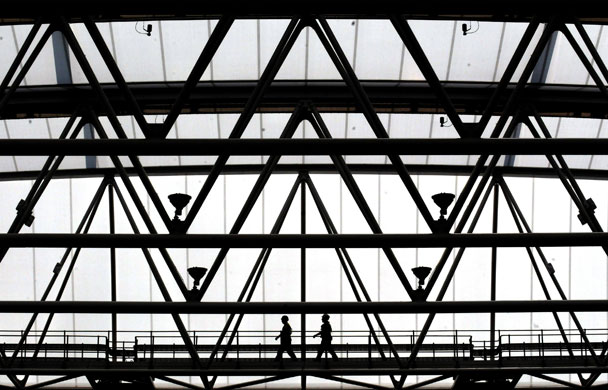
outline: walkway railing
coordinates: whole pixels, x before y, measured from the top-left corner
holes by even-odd
[[[565,330],[566,342],[558,330],[497,330],[496,343],[493,349],[488,340],[488,331],[470,330],[455,331],[432,331],[428,333],[418,354],[418,359],[483,360],[535,358],[556,358],[587,357],[592,355],[578,330]],[[190,359],[189,354],[178,332],[166,331],[117,331],[117,349],[111,348],[111,331],[49,331],[42,344],[38,345],[40,333],[31,331],[18,353],[17,358],[31,358],[35,355],[41,359],[96,359],[126,361],[134,361],[152,359]],[[394,360],[394,352],[380,332],[375,333],[381,343],[377,346],[370,331],[333,331],[333,348],[341,359],[355,359],[380,360]],[[243,359],[270,359],[275,357],[280,342],[274,340],[280,331],[255,331],[241,330],[236,332],[233,345],[220,344],[219,353],[227,352],[226,359],[239,361]],[[189,335],[201,359],[207,359],[218,341],[219,331],[190,331]],[[419,331],[387,331],[400,358],[407,358],[418,339]],[[597,353],[608,350],[608,329],[591,329],[585,331],[591,346]],[[0,347],[8,357],[13,354],[22,336],[21,331],[0,331]],[[312,337],[316,332],[306,332],[306,358],[312,358],[316,356],[320,340]],[[293,330],[293,350],[301,360],[300,331]]]

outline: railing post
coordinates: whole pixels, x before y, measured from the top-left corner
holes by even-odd
[[[240,343],[239,336],[239,332],[237,329],[236,334],[236,341],[237,351],[236,349],[237,357],[237,369],[240,365]]]
[[[474,347],[472,339],[472,336],[469,336],[469,350],[470,360],[474,360]]]
[[[502,360],[502,337],[501,330],[498,330],[498,347],[497,345],[498,356],[499,360]]]
[[[540,343],[542,357],[544,357],[545,356],[544,351],[544,331],[542,328],[540,332],[541,345]]]
[[[134,357],[134,361],[137,362],[138,360],[138,338],[139,337],[135,336],[135,340],[133,349]]]
[[[372,340],[372,335],[371,330],[368,336],[368,365],[371,369],[372,363],[372,350],[371,346]]]

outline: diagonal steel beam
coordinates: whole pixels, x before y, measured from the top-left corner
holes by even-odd
[[[511,114],[515,111],[514,120],[519,111],[517,107],[520,103],[520,96],[526,85],[555,29],[556,22],[552,19],[545,27],[542,34],[523,71],[516,86],[510,95],[504,107],[502,115],[499,118],[489,138],[498,138],[506,124]],[[476,175],[471,175],[457,199],[448,218],[447,225],[449,230],[451,229],[475,183]],[[483,124],[484,117],[480,122],[479,135],[481,135],[489,120],[489,115]],[[511,61],[507,70],[510,72],[515,70],[519,61],[515,63]],[[483,165],[489,156],[485,155],[478,158],[478,164]],[[523,40],[518,47],[516,54],[520,56],[520,49],[525,51],[526,45],[522,45]],[[510,78],[506,79],[507,71],[500,82],[508,82]],[[525,37],[528,37],[528,33],[532,34],[534,32],[527,29]],[[510,66],[513,65],[513,70]]]
[[[23,80],[45,45],[52,34],[56,29],[56,27],[52,22],[44,32],[40,40],[34,48],[20,70],[15,77],[15,78],[9,89],[5,92],[6,85],[3,82],[10,83],[10,79],[3,80],[2,86],[4,87],[0,92],[2,95],[2,99],[0,99],[0,115],[1,115],[7,103],[15,91],[19,86]],[[28,48],[31,43],[29,35],[24,43],[28,43]],[[34,31],[37,33],[37,29],[35,25],[30,32],[31,35]],[[32,40],[35,37],[31,37]],[[19,56],[22,53],[18,53]]]
[[[480,157],[458,199],[448,219],[448,225],[452,226],[455,221],[456,216],[460,213],[458,209],[460,202],[460,209],[463,205],[473,187],[476,183],[480,173],[484,170],[484,173],[478,183],[476,189],[469,202],[467,207],[463,213],[459,222],[454,231],[455,233],[459,233],[463,231],[473,210],[482,193],[485,186],[492,176],[500,159],[501,155],[494,155],[488,166],[484,166],[489,156],[480,156]],[[447,247],[432,273],[425,289],[425,297],[427,299],[434,286],[453,249],[452,247]],[[506,131],[505,136],[507,138],[512,134],[520,122],[520,115],[518,112],[514,117]],[[453,218],[453,222],[449,220]]]
[[[377,390],[391,390],[392,388],[364,382],[359,381],[333,375],[327,375],[325,376],[317,375],[318,378],[347,384],[367,388]]]
[[[584,387],[567,381],[556,378],[542,374],[530,374],[530,376],[535,377],[564,386],[571,388],[580,389],[584,388]],[[583,375],[579,371],[579,376]]]
[[[366,301],[371,302],[371,298],[346,249],[344,248],[336,248],[336,252],[338,256],[344,271],[357,301],[363,301],[358,291],[357,286],[358,286]],[[328,233],[331,234],[339,234],[312,180],[308,174],[305,174],[305,181]],[[399,356],[379,316],[375,313],[374,316],[379,325],[384,336],[399,365],[401,366]],[[376,344],[380,347],[380,342],[367,315],[364,316]],[[379,348],[380,355],[384,358],[384,352]],[[352,278],[351,273],[355,277],[357,284]]]
[[[83,217],[79,227],[82,227],[83,234],[88,233],[108,182],[104,178],[97,190],[89,207],[90,212]],[[73,254],[61,284],[55,298],[55,302],[60,302],[82,248],[78,246]],[[52,321],[55,313],[50,313],[46,320],[32,358],[36,358],[41,348]],[[60,264],[57,268],[57,272],[53,276],[57,276],[63,267],[72,248],[68,248],[65,252]],[[28,325],[28,334],[34,324],[38,313],[34,313]],[[45,301],[51,291],[52,285],[49,284],[41,301]],[[10,361],[11,367],[18,355],[17,349],[13,354]],[[25,386],[30,376],[26,376],[21,381]],[[27,336],[25,334],[20,341],[21,346],[26,340]],[[56,281],[52,279],[53,284]]]
[[[271,252],[272,248],[263,248],[258,257],[255,264],[246,281],[236,302],[249,302],[251,299],[266,265]],[[279,234],[288,212],[292,204],[302,179],[301,175],[298,175],[283,205],[271,230],[271,234]],[[222,342],[226,335],[236,315],[232,313],[228,318],[224,327],[217,340],[216,344],[209,357],[209,361],[208,366],[210,366],[218,352]],[[238,329],[244,315],[239,315],[227,344],[231,345],[235,337],[235,333]],[[220,360],[224,360],[227,356],[228,352],[229,351],[225,350]],[[213,378],[211,382],[214,385],[216,378]]]
[[[402,390],[412,390],[442,381],[451,377],[448,375],[443,375],[423,381],[418,382],[418,383],[407,386],[402,388]]]
[[[137,191],[131,181],[130,178],[120,160],[117,156],[110,156],[111,160],[115,166],[127,191],[131,197],[138,211],[150,233],[154,234],[158,233],[139,196]],[[158,248],[164,260],[184,298],[188,295],[188,290],[168,251],[164,248]],[[92,110],[89,114],[91,123],[102,139],[107,139],[108,136],[99,120]]]
[[[126,134],[119,121],[116,114],[100,84],[95,74],[70,26],[64,19],[60,17],[59,26],[64,35],[66,40],[93,90],[94,90],[107,112],[107,117],[112,126],[119,138],[127,139]],[[139,160],[136,156],[129,156],[129,159],[138,173],[140,179],[166,228],[170,231],[172,230],[172,223],[156,191]]]
[[[489,138],[498,138],[506,124],[511,113],[519,103],[519,98],[528,80],[535,68],[541,56],[555,29],[556,22],[552,19],[545,27],[541,36],[523,71],[515,88],[509,97],[502,114]],[[510,80],[518,65],[538,26],[538,21],[534,20],[528,27],[513,56],[501,80],[500,84],[505,86]],[[485,155],[479,158],[475,170],[468,180],[456,201],[448,218],[447,225],[449,230],[451,229],[475,183],[478,173],[489,156]],[[491,116],[492,110],[499,96],[500,88],[490,100],[486,112],[479,122],[478,135],[480,136],[485,129]],[[514,121],[517,114],[513,118]]]
[[[170,383],[179,386],[187,388],[194,390],[205,390],[205,388],[200,386],[194,385],[190,383],[179,380],[166,376],[156,376],[156,378]]]
[[[304,25],[300,19],[295,18],[291,20],[259,80],[242,113],[230,134],[229,138],[240,138],[254,114],[256,109],[259,105],[261,98],[273,80],[298,37]],[[230,155],[221,155],[217,159],[212,169],[209,173],[199,193],[193,203],[184,221],[185,230],[188,230],[199,211],[217,179],[229,159]]]
[[[378,234],[382,234],[382,230],[373,214],[352,174],[348,168],[342,156],[336,155],[331,155],[330,157],[340,173],[343,180],[373,233]],[[382,248],[395,272],[401,282],[411,300],[413,296],[413,290],[396,257],[391,248]],[[313,108],[310,122],[319,138],[331,138],[331,135],[319,113]]]
[[[574,202],[583,218],[588,224],[590,228],[593,232],[604,232],[592,210],[587,208],[586,204],[586,199],[576,180],[573,176],[564,158],[560,155],[555,155],[555,159],[552,155],[546,155],[546,157],[570,196],[573,202]],[[538,115],[534,117],[539,126],[545,138],[552,138],[544,122]],[[540,135],[529,119],[526,122],[533,136],[540,139]],[[608,245],[603,245],[602,247],[605,253],[608,254]]]
[[[462,121],[433,68],[425,53],[408,23],[402,15],[390,15],[390,21],[422,73],[424,77],[434,91],[450,121],[461,138],[472,137],[471,129],[466,127]]]
[[[551,36],[541,56],[532,73],[530,82],[534,84],[545,84],[548,74],[557,38],[557,32],[554,32]],[[504,166],[511,167],[509,166],[514,166],[516,157],[513,153],[505,156]],[[519,124],[513,134],[513,138],[519,138],[522,124]]]
[[[435,318],[435,313],[430,313],[427,317],[425,323],[411,352],[407,363],[406,368],[410,368],[415,364],[415,360],[423,344],[425,338]],[[453,278],[457,268],[464,253],[466,247],[461,247],[455,257],[451,267],[441,288],[436,299],[437,302],[442,301]],[[482,212],[492,191],[491,182],[479,204],[477,211],[472,220],[467,233],[472,233],[474,230],[480,218]],[[399,381],[400,389],[405,382],[407,376],[403,375]],[[450,250],[453,248],[447,248]]]
[[[77,234],[84,233],[88,231],[87,229],[95,214],[107,185],[107,180],[105,177],[101,182],[83,216],[75,232]],[[67,259],[74,248],[66,248],[66,249],[60,261],[58,262],[53,270],[53,274],[47,286],[40,299],[40,301],[46,301]],[[21,347],[23,346],[37,318],[38,314],[34,313],[22,333],[20,340],[15,348],[12,356],[11,357],[11,363],[17,357]]]
[[[195,347],[179,314],[173,312],[172,317],[185,345],[186,349],[191,357],[193,362],[199,369],[204,370],[204,366],[201,361]],[[164,283],[161,275],[156,266],[150,252],[145,248],[141,249],[165,302],[172,302],[169,292]],[[116,194],[129,223],[135,234],[139,234],[139,230],[134,219],[122,194],[120,189],[115,182],[112,182]],[[201,379],[206,389],[210,390],[211,388],[207,377],[201,374]]]
[[[234,21],[234,16],[222,15],[192,69],[190,74],[178,96],[165,119],[163,126],[165,135],[171,129],[178,117],[184,105],[188,99],[207,68],[220,45],[223,41]]]
[[[4,95],[4,92],[14,75],[30,47],[34,39],[41,27],[42,23],[42,18],[37,18],[27,36],[25,40],[21,46],[15,58],[11,64],[4,77],[0,86],[0,95]]]
[[[241,388],[246,387],[252,386],[260,384],[272,382],[293,377],[296,375],[292,375],[286,374],[288,375],[278,375],[264,378],[250,381],[246,382],[243,382],[231,385],[228,385],[216,388],[218,390],[233,390]]]
[[[550,277],[562,300],[566,300],[568,299],[557,278],[554,271],[552,271],[553,268],[547,260],[545,255],[540,247],[535,247],[536,250],[544,265],[546,270]],[[508,198],[510,203],[513,207],[519,218],[526,232],[531,233],[532,231],[524,215],[505,181],[503,188],[503,194]],[[575,313],[571,310],[570,314],[579,332],[596,363],[599,364],[598,361],[597,356],[589,341],[585,331]]]
[[[520,233],[525,232],[523,227],[516,209],[512,202],[513,196],[506,182],[503,177],[499,176],[496,180],[502,191],[517,228]],[[542,274],[530,247],[525,247],[526,251],[533,267],[535,273],[545,296],[545,299],[550,300],[552,299]],[[574,357],[573,351],[557,312],[552,313],[566,347],[570,356]],[[584,383],[584,379],[580,373],[578,375],[581,383]],[[552,274],[548,268],[549,273]]]
[[[8,230],[9,233],[18,233],[26,222],[27,218],[31,215],[33,209],[44,192],[50,181],[56,172],[65,156],[61,155],[57,156],[49,155],[21,207],[17,206],[18,213]],[[72,128],[77,117],[75,112],[70,118],[64,127],[60,135],[60,139],[65,139]],[[84,123],[82,118],[70,137],[73,141],[77,136]],[[0,250],[0,264],[10,249],[3,246]]]
[[[577,56],[579,58],[600,91],[604,96],[604,97],[608,98],[608,90],[606,86],[591,63],[574,37],[566,25],[562,23],[559,25],[559,29],[566,38]]]
[[[128,86],[123,76],[97,26],[92,20],[90,16],[86,16],[84,19],[84,24],[98,51],[111,74],[122,93],[128,104],[133,116],[144,134],[147,138],[151,131],[140,107]]]
[[[268,159],[264,167],[245,202],[231,229],[229,234],[238,234],[241,229],[262,192],[274,169],[277,165],[280,159],[280,155],[271,155]],[[200,301],[203,297],[219,268],[222,264],[230,248],[222,248],[214,261],[201,285],[199,292],[195,299]],[[304,116],[304,107],[299,105],[295,112],[292,114],[279,138],[291,138],[302,120]]]
[[[368,293],[363,282],[358,273],[348,253],[345,248],[335,248],[335,250],[348,281],[357,301],[363,302],[351,273],[355,276],[358,286],[364,296],[366,301],[371,302],[371,298]],[[339,234],[310,176],[306,173],[304,177],[314,202],[328,233],[331,234]],[[402,363],[398,353],[378,313],[372,313],[380,328],[399,367],[402,367]],[[368,315],[363,314],[366,323],[373,339],[378,348],[379,353],[382,359],[386,358],[379,339]],[[391,374],[390,378],[394,386],[398,385],[395,379]]]
[[[362,111],[377,138],[389,138],[388,134],[379,118],[355,73],[348,61],[329,25],[325,19],[321,18],[317,21],[311,21],[311,26],[316,33],[335,66],[343,78],[350,88]],[[402,161],[400,156],[396,154],[390,154],[388,157],[412,198],[424,220],[425,220],[431,231],[436,231],[436,223],[427,207],[410,175]]]
[[[41,382],[31,385],[26,388],[29,390],[33,390],[42,388],[59,383],[74,379],[80,377],[76,375],[67,375],[69,376],[64,376],[57,378],[52,379],[47,381]]]
[[[603,75],[605,80],[608,80],[608,69],[605,63],[599,54],[595,46],[592,42],[588,34],[579,20],[574,19],[574,25],[582,38],[584,43],[588,50],[591,54],[593,59]]]

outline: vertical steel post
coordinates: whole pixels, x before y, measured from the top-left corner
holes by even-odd
[[[111,285],[111,301],[116,303],[117,297],[116,266],[116,248],[112,247],[110,250],[110,263]],[[114,185],[112,182],[108,187],[109,217],[109,226],[110,234],[115,234],[114,190]],[[113,361],[116,361],[117,341],[117,313],[111,313],[112,331],[112,337]]]
[[[301,284],[301,302],[306,302],[306,248],[302,247],[300,251]],[[306,234],[306,182],[302,181],[300,186],[301,196],[301,214],[300,212],[301,224],[300,228],[302,236]],[[304,367],[306,360],[306,314],[302,313],[301,316],[301,358]],[[302,375],[301,380],[301,389],[306,390],[306,375]]]
[[[497,247],[491,247],[491,282],[490,301],[496,301],[496,287],[497,265]],[[492,233],[496,234],[498,230],[498,213],[499,191],[499,185],[495,181],[493,184],[494,189],[493,206],[492,229]],[[495,312],[490,312],[490,359],[494,361],[495,337]]]

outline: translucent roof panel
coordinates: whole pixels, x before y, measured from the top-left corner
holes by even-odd
[[[443,127],[440,123],[440,115],[416,114],[380,114],[379,118],[390,137],[403,139],[412,138],[458,138],[458,134],[448,121]],[[168,139],[225,139],[229,137],[240,114],[197,114],[193,115],[181,115],[168,135]],[[7,139],[23,138],[36,139],[56,139],[67,122],[67,118],[47,118],[49,119],[5,120],[0,123],[0,137]],[[607,138],[608,120],[593,119],[544,117],[543,122],[552,138]],[[321,115],[333,138],[378,138],[362,113],[322,113]],[[291,113],[254,114],[241,138],[260,139],[280,139]],[[406,164],[444,166],[469,166],[477,163],[478,155],[402,155],[402,161]],[[142,156],[138,158],[145,167],[176,166],[212,166],[216,160],[216,156],[177,156]],[[41,170],[46,157],[7,156],[0,159],[0,169],[5,172]],[[64,158],[59,169],[107,168],[115,165],[108,156],[87,157],[82,155]],[[589,155],[563,156],[571,168],[605,170],[608,166],[608,160],[605,156]],[[521,155],[514,157],[511,164],[516,167],[534,167],[547,168],[551,166],[545,155]],[[278,164],[333,164],[329,156],[282,156]],[[389,165],[390,161],[386,156],[378,155],[344,156],[348,164]],[[119,121],[123,130],[130,139],[145,139],[134,118],[122,116]],[[228,165],[258,165],[267,162],[268,156],[233,156],[228,161]],[[291,137],[313,139],[319,138],[311,124],[304,120]],[[117,135],[107,119],[102,117],[101,123],[110,138],[116,139]],[[519,125],[518,138],[533,138],[532,132],[524,125]],[[148,123],[162,123],[164,116],[147,116]],[[484,135],[491,133],[498,118],[492,118]],[[463,122],[476,122],[480,118],[475,116],[462,116]],[[131,167],[133,163],[126,157],[120,157],[125,167]],[[84,139],[86,131],[81,131],[77,138]],[[505,159],[501,158],[499,166],[504,164]],[[534,122],[536,130],[540,131],[538,124]],[[96,162],[91,166],[91,157]]]
[[[217,24],[217,20],[190,20],[98,23],[97,27],[126,80],[130,82],[164,82],[185,80]],[[413,20],[408,23],[440,80],[496,82],[500,79],[528,25],[520,23]],[[420,81],[424,77],[389,20],[355,19],[328,20],[345,56],[360,79]],[[289,22],[285,19],[242,19],[234,22],[201,80],[257,80],[263,72]],[[313,28],[303,28],[275,78],[285,80],[341,80],[340,76]],[[62,68],[58,61],[65,43],[56,33],[46,44],[21,85],[57,84],[58,77],[64,80],[66,71],[74,84],[88,83],[73,52],[69,48],[69,69]],[[450,124],[441,127],[438,115],[383,113],[378,116],[392,138],[457,138],[458,134]],[[558,33],[555,38],[545,77],[547,83],[587,85],[593,82],[563,35]],[[167,136],[171,138],[228,138],[239,115],[223,114],[182,115]],[[67,119],[51,119],[5,120],[0,127],[0,138],[56,138]],[[333,138],[372,138],[376,136],[361,113],[322,113]],[[546,118],[551,135],[559,138],[574,137],[605,137],[604,121],[572,118],[562,119]],[[247,138],[278,138],[290,114],[255,114],[241,137]],[[72,24],[72,28],[99,81],[111,83],[113,79],[84,24]],[[0,47],[6,55],[0,60],[0,71],[7,69],[26,37],[31,25],[0,26]],[[140,158],[144,166],[212,165],[216,156],[165,156]],[[401,156],[406,164],[455,165],[473,165],[477,160],[477,156]],[[2,157],[0,167],[5,172],[38,170],[45,161],[42,157]],[[78,157],[66,158],[59,169],[93,167],[110,167],[114,164],[105,155],[96,158]],[[575,168],[603,169],[606,159],[602,156],[569,156],[565,159]],[[608,31],[601,26],[584,26],[600,54],[608,54]],[[519,156],[513,160],[516,167],[548,167],[544,156]],[[120,123],[129,138],[143,138],[143,134],[133,117],[121,116]],[[280,163],[332,163],[327,156],[293,156],[281,158]],[[346,162],[354,164],[388,164],[387,156],[346,156]],[[240,156],[230,158],[229,164],[261,164],[267,160],[267,156]],[[298,128],[293,137],[317,138],[312,126],[305,123]],[[542,32],[542,26],[536,32],[524,56],[524,61],[529,58]],[[110,138],[118,137],[108,120],[102,117],[102,123]],[[150,123],[162,123],[166,117],[159,115],[145,118]],[[577,43],[584,46],[579,33],[569,26]],[[42,27],[33,43],[38,43],[48,25]],[[518,66],[513,80],[517,80],[524,66],[524,62]],[[488,137],[496,120],[494,117],[483,136]],[[479,117],[462,117],[464,122],[477,122]],[[531,136],[522,125],[520,137]],[[144,30],[149,23],[152,29],[149,37]],[[131,166],[129,159],[123,159],[125,166]],[[462,23],[469,32],[463,34]]]
[[[193,65],[207,42],[218,20],[190,20],[186,21],[154,21],[98,23],[97,27],[127,81],[181,81],[187,78]],[[495,81],[499,80],[527,26],[523,23],[481,22],[465,22],[468,32],[465,36],[462,31],[462,21],[411,20],[409,24],[439,78],[452,81]],[[360,79],[407,80],[423,80],[422,74],[389,20],[342,20],[329,20],[330,26],[347,58]],[[201,80],[253,80],[258,78],[275,49],[289,21],[268,19],[258,20],[247,19],[235,21]],[[313,30],[304,27],[278,75],[277,79],[339,79],[339,75]],[[556,38],[546,82],[565,84],[588,84],[593,82],[563,35],[559,33]],[[56,83],[53,39],[45,45],[25,80],[23,85],[43,85]],[[7,70],[31,28],[28,24],[12,26],[0,26],[0,47],[5,55],[0,61],[0,70]],[[102,82],[112,82],[110,74],[84,25],[75,23],[71,26],[97,77]],[[590,25],[584,27],[601,56],[608,51],[608,32],[602,26]],[[85,83],[86,79],[70,49],[71,76],[74,83]],[[537,30],[523,60],[529,57],[542,32],[542,26]],[[584,47],[580,34],[570,26],[576,41]],[[152,27],[151,36],[147,35],[144,30],[149,23]],[[34,42],[39,40],[47,26],[43,26]],[[523,64],[513,78],[518,79]]]

